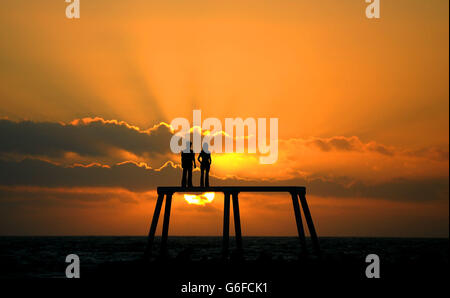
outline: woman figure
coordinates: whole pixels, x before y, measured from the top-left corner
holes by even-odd
[[[209,151],[208,144],[204,143],[202,147],[202,150],[198,157],[198,161],[200,162],[201,177],[199,178],[201,179],[200,183],[200,187],[209,187],[209,176],[210,166],[212,161],[211,157],[211,153]]]

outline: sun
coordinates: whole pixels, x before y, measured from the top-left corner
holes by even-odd
[[[214,200],[215,194],[214,192],[207,192],[198,195],[194,194],[184,194],[184,198],[188,203],[189,204],[200,205],[204,206],[205,204],[210,203]]]

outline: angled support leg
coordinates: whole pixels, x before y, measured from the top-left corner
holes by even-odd
[[[306,240],[305,233],[302,221],[301,213],[300,211],[298,195],[295,193],[291,193],[292,200],[296,223],[299,238],[301,246],[301,252],[303,255],[307,254]]]
[[[224,208],[223,229],[223,254],[222,256],[225,261],[228,258],[229,246],[229,228],[230,208],[230,193],[224,193]]]
[[[238,254],[242,255],[242,251],[243,249],[242,244],[242,240],[241,227],[240,220],[239,205],[238,198],[238,194],[237,192],[232,194],[234,219],[235,231],[236,243]]]
[[[313,248],[316,255],[320,256],[320,249],[319,242],[315,229],[310,211],[306,200],[305,191],[301,192],[298,193],[298,194],[302,207],[305,217],[308,228],[312,242]]]
[[[154,212],[149,232],[147,246],[145,251],[144,258],[146,260],[150,260],[154,238],[158,222],[161,209],[164,198],[164,194],[158,194],[158,198],[156,203]]]
[[[172,197],[173,193],[167,193],[166,196],[166,201],[165,205],[164,218],[162,234],[161,241],[161,256],[166,258],[167,254],[167,242],[169,226]]]

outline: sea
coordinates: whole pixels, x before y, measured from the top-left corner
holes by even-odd
[[[100,266],[107,264],[123,264],[139,262],[143,257],[148,238],[139,236],[98,236],[12,237],[0,237],[0,279],[51,279],[66,278],[65,270],[67,266],[66,257],[71,254],[76,254],[80,259],[81,272],[86,271],[94,272]],[[428,264],[431,269],[437,266],[442,269],[448,268],[449,254],[449,238],[375,238],[353,237],[320,237],[320,246],[322,255],[325,259],[345,263],[346,261],[359,262],[363,267],[369,254],[376,254],[379,258],[382,265],[406,264],[411,268],[420,263],[422,269],[424,264]],[[298,261],[300,248],[298,237],[243,237],[243,244],[244,252],[243,257],[246,262],[255,262],[262,259],[286,264]],[[191,262],[216,262],[222,258],[222,237],[171,236],[168,240],[168,258],[176,260],[180,255],[187,256]],[[160,237],[156,237],[153,249],[153,258],[158,258]],[[234,237],[230,238],[230,251],[235,250]],[[308,250],[312,251],[310,240],[308,239]]]

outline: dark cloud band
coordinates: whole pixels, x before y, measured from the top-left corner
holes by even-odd
[[[0,120],[0,153],[14,153],[28,155],[36,155],[54,157],[58,157],[62,156],[67,152],[73,152],[83,156],[103,156],[107,155],[109,150],[114,148],[122,149],[137,155],[142,155],[145,153],[165,153],[170,151],[169,143],[172,134],[168,126],[162,125],[158,125],[154,129],[145,131],[140,131],[120,122],[105,121],[101,118],[86,122],[76,122],[76,124],[67,124],[48,122],[40,122],[26,121],[16,122],[4,119]]]
[[[137,192],[154,190],[157,186],[178,185],[180,181],[181,170],[170,163],[159,169],[151,169],[129,162],[109,167],[104,167],[96,165],[86,167],[80,166],[66,167],[39,160],[26,159],[20,162],[8,161],[0,161],[0,185],[7,186],[69,187],[110,187],[121,188]],[[268,185],[303,185],[307,187],[308,193],[317,196],[325,197],[385,199],[390,200],[423,202],[437,200],[448,200],[449,192],[449,182],[448,177],[413,179],[400,178],[381,183],[369,185],[360,181],[353,181],[348,178],[337,178],[329,179],[319,178],[307,179],[299,177],[287,180],[267,181],[232,178],[223,179],[216,177],[212,177],[210,182],[214,185]],[[194,171],[194,181],[198,181],[198,172]]]

